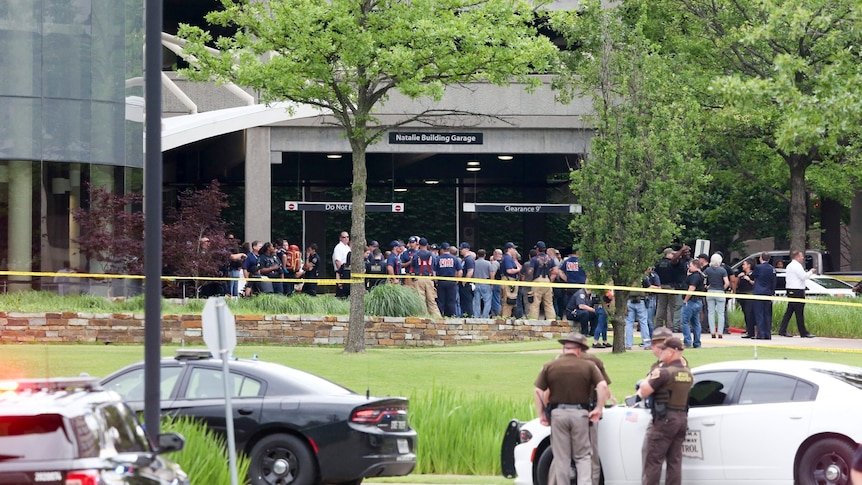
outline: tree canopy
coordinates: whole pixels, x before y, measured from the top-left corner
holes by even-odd
[[[623,23],[617,9],[600,9],[600,1],[586,3],[580,12],[563,12],[554,17],[554,25],[571,42],[580,44],[581,49],[568,57],[569,76],[561,76],[557,83],[564,97],[583,95],[594,99],[596,136],[591,142],[590,152],[579,169],[571,173],[571,186],[583,208],[583,214],[576,216],[571,225],[583,259],[590,262],[590,283],[602,284],[611,281],[620,286],[640,285],[640,278],[647,266],[658,258],[658,251],[680,234],[681,210],[698,192],[704,173],[698,142],[702,130],[697,99],[686,91],[691,87],[684,75],[686,68],[671,58],[663,57],[655,45],[641,34],[641,25]],[[615,323],[615,350],[622,350],[622,328],[626,297],[624,292],[618,296]]]
[[[352,210],[351,233],[353,254],[363,254],[366,242],[364,222],[367,187],[366,150],[394,125],[381,124],[374,111],[386,102],[393,89],[411,98],[426,97],[433,101],[441,100],[447,85],[482,81],[504,85],[516,79],[535,87],[540,81],[531,75],[549,70],[556,51],[550,40],[537,34],[535,5],[525,0],[303,0],[272,0],[265,2],[222,0],[223,9],[206,15],[209,23],[237,29],[235,35],[215,39],[204,29],[183,25],[179,35],[189,40],[186,48],[192,68],[184,72],[193,79],[227,81],[254,88],[264,101],[291,101],[321,107],[342,130],[352,149]],[[351,310],[347,352],[364,351],[364,284],[351,285]],[[433,125],[439,117],[453,112],[431,109],[421,113],[405,114],[395,125],[418,121]],[[354,275],[364,273],[363,258],[352,257],[351,269]],[[216,54],[206,48],[209,44],[220,50]]]
[[[770,165],[782,164],[781,178],[788,181],[791,249],[805,249],[809,187],[814,187],[825,196],[849,202],[852,189],[859,181],[859,157],[858,142],[862,120],[862,67],[859,45],[862,23],[858,1],[851,0],[670,0],[639,7],[638,13],[644,15],[649,11],[662,11],[661,17],[653,17],[650,33],[662,43],[666,55],[683,55],[701,66],[709,78],[708,95],[715,104],[704,106],[704,115],[713,117],[714,130],[727,138],[726,143],[753,143],[760,146],[746,148],[746,156],[737,160],[744,173],[757,177],[775,174]]]

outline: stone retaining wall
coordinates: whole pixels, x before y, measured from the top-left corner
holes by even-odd
[[[503,342],[550,339],[564,335],[571,330],[567,321],[482,319],[436,319],[420,318],[366,317],[366,346],[441,346],[480,342]],[[120,313],[30,313],[0,312],[0,343],[144,343],[144,315]],[[343,345],[347,337],[348,316],[236,315],[236,334],[238,343],[251,344],[313,345]],[[162,344],[202,344],[201,315],[162,315]]]

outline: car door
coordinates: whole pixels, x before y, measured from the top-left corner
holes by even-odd
[[[692,484],[710,482],[724,483],[725,477],[723,470],[723,453],[721,443],[721,434],[724,414],[732,391],[738,380],[739,372],[735,370],[702,372],[695,375],[695,381],[689,393],[688,427],[683,447],[683,459],[682,466],[684,482]]]
[[[221,367],[189,365],[188,374],[178,396],[171,405],[172,413],[181,416],[191,416],[201,420],[212,430],[222,435],[226,435],[226,424],[223,373]],[[231,398],[232,403],[235,437],[238,446],[242,446],[256,430],[260,421],[266,383],[257,378],[232,370],[230,374]]]
[[[721,428],[721,448],[725,478],[732,483],[764,480],[793,482],[794,458],[800,443],[808,437],[817,391],[816,385],[791,375],[761,371],[747,371],[744,375],[734,404],[725,407]]]

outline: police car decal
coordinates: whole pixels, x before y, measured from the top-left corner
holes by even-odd
[[[682,453],[684,458],[698,459],[703,460],[703,452],[701,436],[701,431],[697,430],[687,429],[685,437],[682,446]]]

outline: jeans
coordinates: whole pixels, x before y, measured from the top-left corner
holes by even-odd
[[[708,293],[720,295],[722,296],[706,296],[707,306],[707,318],[709,325],[709,330],[711,334],[719,333],[723,333],[725,324],[726,306],[726,299],[722,290],[708,290]],[[718,318],[716,319],[716,313]]]
[[[502,304],[500,290],[500,285],[492,285],[492,289],[491,312],[496,316],[500,316],[502,309]]]
[[[491,285],[487,284],[475,284],[475,291],[473,297],[473,316],[481,318],[489,318],[492,305],[492,296]]]
[[[596,306],[595,308],[597,316],[595,328],[593,332],[594,340],[597,341],[601,338],[602,341],[607,342],[607,338],[608,322],[607,314],[603,306]]]
[[[646,299],[647,311],[647,324],[649,331],[649,335],[651,336],[655,327],[654,327],[656,312],[657,303],[657,299],[654,295]]]
[[[639,323],[643,346],[649,346],[651,332],[649,330],[646,304],[644,300],[636,302],[629,300],[627,304],[628,311],[625,322],[625,347],[630,349],[633,345],[633,329],[635,318]]]
[[[701,333],[700,314],[703,304],[700,298],[696,297],[692,297],[688,302],[683,304],[682,308],[681,323],[684,342],[685,346],[692,346],[696,348],[701,346]]]
[[[242,276],[242,272],[239,270],[235,270],[231,269],[229,272],[229,277],[232,278],[231,280],[227,282],[227,292],[230,296],[235,297],[239,295],[238,291],[239,285],[239,280],[237,279]]]

